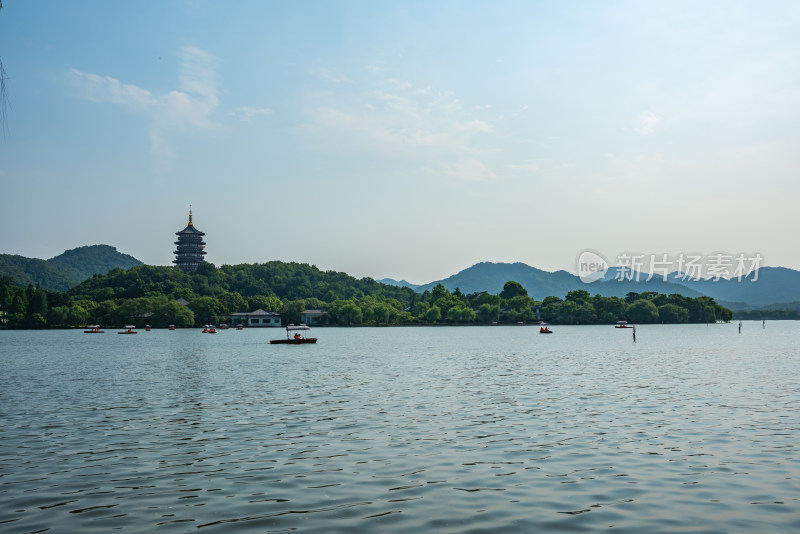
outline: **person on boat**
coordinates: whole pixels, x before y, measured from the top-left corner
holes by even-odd
[[[295,333],[294,338],[295,340],[299,340],[300,339],[300,335],[299,333]]]

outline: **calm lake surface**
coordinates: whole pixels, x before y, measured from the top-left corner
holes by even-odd
[[[536,327],[319,328],[317,345],[269,346],[268,339],[284,335],[281,329],[226,330],[212,336],[193,330],[139,332],[134,336],[84,334],[80,331],[0,331],[0,532],[44,532],[433,532],[588,532],[607,528],[625,532],[800,532],[800,322],[745,322],[740,335],[737,325],[638,326],[636,344],[630,331],[606,326],[554,327],[554,335],[539,335]]]

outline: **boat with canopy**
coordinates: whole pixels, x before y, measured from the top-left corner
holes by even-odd
[[[306,337],[311,328],[304,324],[296,325],[291,324],[286,327],[286,339],[276,339],[270,340],[270,344],[313,344],[317,342],[317,338],[311,337]]]

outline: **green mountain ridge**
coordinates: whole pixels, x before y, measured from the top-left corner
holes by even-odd
[[[64,292],[96,274],[104,274],[116,268],[127,269],[144,264],[132,256],[118,252],[116,248],[108,245],[90,245],[74,248],[47,260],[7,254],[0,254],[0,275],[10,276],[16,285],[23,286],[40,284],[45,290]]]

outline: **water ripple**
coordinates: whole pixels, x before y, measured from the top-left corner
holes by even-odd
[[[699,325],[642,327],[638,344],[608,327],[560,327],[558,334],[542,340],[533,328],[449,328],[323,329],[319,345],[291,351],[266,344],[267,330],[226,331],[213,338],[193,331],[151,331],[125,343],[113,336],[83,336],[78,332],[0,332],[0,526],[4,533],[98,531],[406,532],[412,529],[450,533],[507,532],[586,532],[608,527],[622,532],[787,532],[800,530],[800,502],[795,481],[800,474],[800,428],[794,411],[800,400],[800,359],[795,345],[800,325],[788,322],[738,335],[735,328]]]

